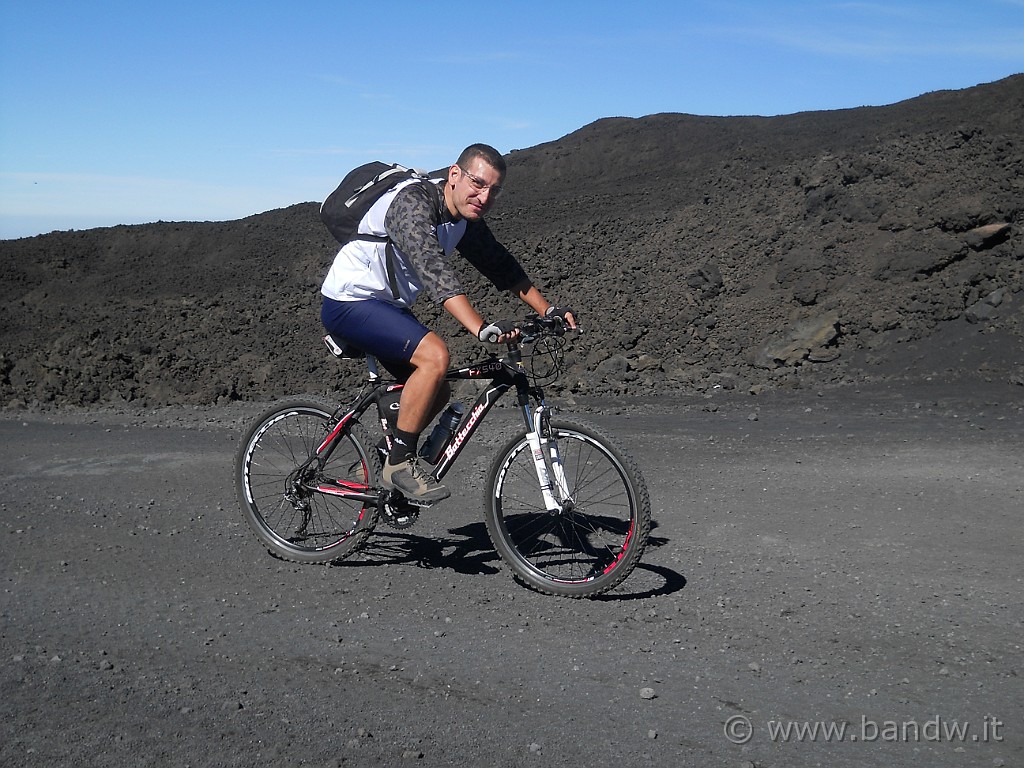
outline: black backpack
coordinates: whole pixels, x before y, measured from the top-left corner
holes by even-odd
[[[425,173],[399,165],[373,161],[355,168],[346,175],[339,185],[324,201],[320,210],[321,219],[338,242],[344,244],[355,239],[384,240],[373,236],[357,236],[358,225],[367,212],[380,197],[401,182],[410,179],[429,179]]]
[[[344,244],[354,240],[366,240],[386,243],[386,269],[393,296],[398,300],[399,294],[393,268],[393,247],[386,236],[358,234],[359,223],[371,207],[380,197],[400,183],[410,179],[429,181],[430,177],[426,173],[399,165],[375,161],[359,166],[348,173],[337,187],[324,201],[320,210],[321,220],[339,243]]]

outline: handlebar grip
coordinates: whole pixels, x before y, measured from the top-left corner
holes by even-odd
[[[477,335],[479,340],[488,343],[497,343],[500,337],[514,331],[518,324],[513,322],[500,321],[498,322],[485,323],[480,329]]]

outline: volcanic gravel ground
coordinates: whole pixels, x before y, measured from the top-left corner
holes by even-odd
[[[644,562],[623,585],[606,598],[577,601],[542,596],[518,586],[491,551],[480,513],[483,470],[516,417],[498,409],[451,476],[454,495],[403,532],[381,526],[360,555],[338,566],[300,566],[275,560],[251,536],[236,505],[231,480],[233,451],[257,405],[8,415],[0,424],[0,764],[15,766],[487,765],[492,766],[1015,766],[1024,763],[1021,571],[1024,554],[1024,411],[1017,387],[979,382],[968,390],[936,384],[742,395],[723,390],[667,404],[591,402],[574,410],[612,433],[637,458],[648,480],[656,524]],[[771,733],[789,722],[848,727],[845,738]]]

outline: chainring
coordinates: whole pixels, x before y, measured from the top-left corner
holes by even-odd
[[[380,507],[380,517],[390,527],[401,530],[411,527],[418,521],[419,509],[404,499],[400,498],[395,500],[382,500]]]

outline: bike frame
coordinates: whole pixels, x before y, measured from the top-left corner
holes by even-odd
[[[507,358],[494,357],[462,368],[452,368],[445,374],[445,381],[490,379],[490,386],[483,391],[463,418],[431,474],[438,481],[447,474],[490,410],[505,393],[514,388],[528,433],[528,438],[545,508],[553,512],[562,512],[571,499],[555,440],[542,440],[550,413],[540,387],[532,387],[522,362],[522,349],[518,341],[508,343],[509,351]],[[308,466],[315,461],[322,467],[330,457],[337,440],[347,426],[376,403],[384,432],[388,435],[387,422],[380,402],[383,396],[401,389],[405,385],[396,383],[377,383],[379,376],[376,361],[368,355],[369,383],[374,386],[360,398],[341,418],[304,466]],[[371,503],[379,500],[381,494],[369,487],[357,484],[321,481],[315,487],[320,492]],[[531,397],[537,401],[537,407],[531,407]]]

